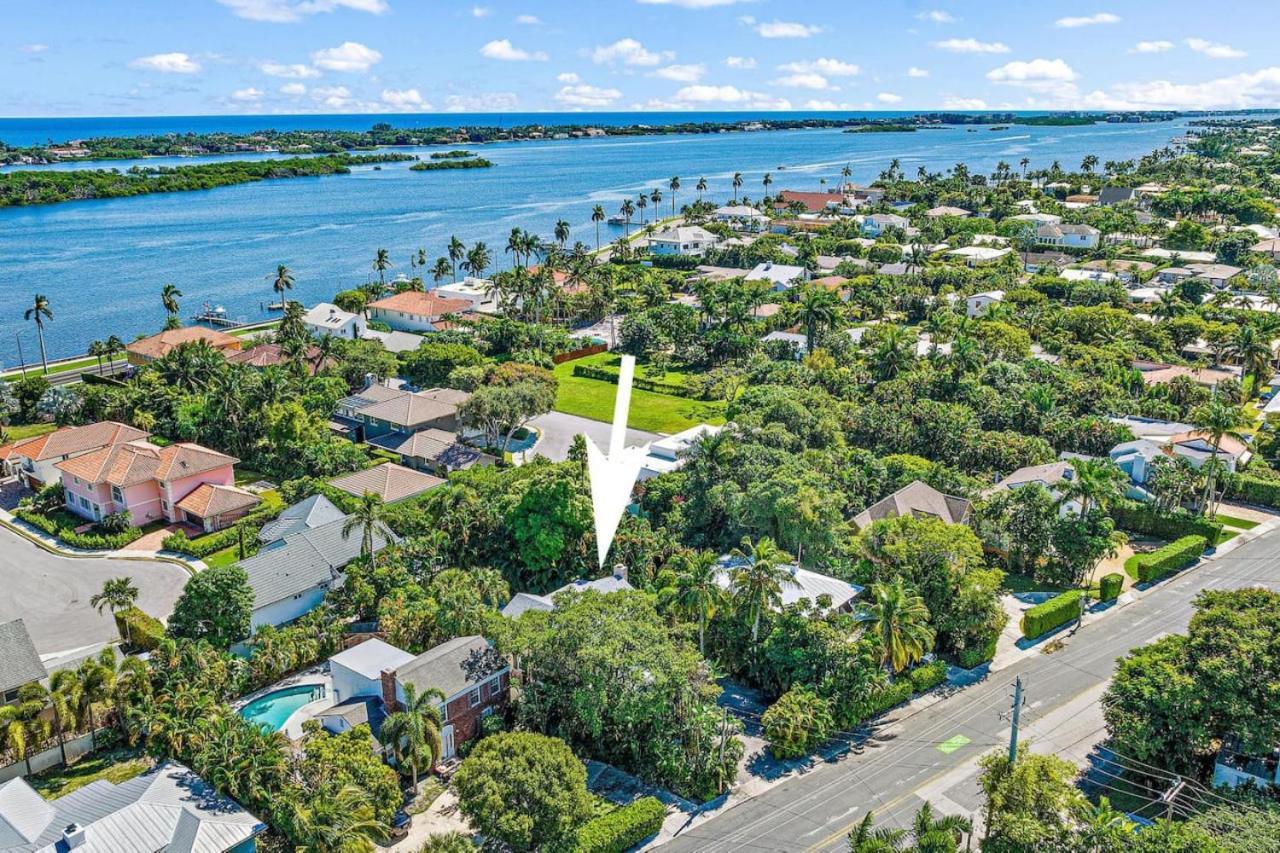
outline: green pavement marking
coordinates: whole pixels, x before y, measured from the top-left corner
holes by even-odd
[[[950,754],[971,742],[970,738],[963,735],[956,735],[938,745],[937,749],[945,754]]]

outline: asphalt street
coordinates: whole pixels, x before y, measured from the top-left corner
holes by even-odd
[[[1191,601],[1201,589],[1227,589],[1261,585],[1280,589],[1280,532],[1266,533],[1199,567],[1181,573],[1117,612],[1084,626],[1055,653],[1036,653],[937,703],[909,714],[885,719],[861,751],[791,779],[700,824],[693,825],[663,848],[678,851],[809,851],[845,849],[845,836],[869,809],[875,811],[877,826],[909,826],[910,818],[922,801],[916,792],[926,789],[971,810],[980,803],[972,777],[942,791],[939,786],[983,753],[1008,746],[1009,722],[1000,715],[1009,710],[1013,680],[1021,675],[1027,695],[1021,723],[1029,727],[1054,712],[1054,723],[1041,729],[1041,737],[1055,738],[1055,732],[1068,730],[1072,700],[1088,692],[1100,696],[1100,686],[1110,678],[1118,657],[1165,634],[1185,631],[1193,611]],[[1060,743],[1059,750],[1068,751],[1073,744]]]
[[[574,437],[583,433],[603,449],[608,447],[611,424],[560,412],[552,412],[534,419],[530,424],[541,432],[541,438],[532,451],[553,461],[565,461]],[[661,434],[632,429],[627,429],[627,446],[637,446],[661,438]]]

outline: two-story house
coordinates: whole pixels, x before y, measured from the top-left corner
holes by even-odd
[[[458,315],[471,310],[472,304],[469,300],[448,298],[432,293],[409,290],[369,303],[366,309],[369,320],[384,323],[393,330],[409,332],[433,332],[439,330],[445,317],[449,315]]]
[[[0,457],[10,472],[17,475],[27,487],[36,490],[61,480],[61,473],[56,467],[58,463],[123,443],[148,437],[146,432],[118,422],[106,421],[87,425],[62,428],[50,433],[17,442],[2,450]]]

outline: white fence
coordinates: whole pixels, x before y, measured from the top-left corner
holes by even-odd
[[[66,740],[61,748],[57,745],[29,757],[29,761],[25,760],[0,768],[0,783],[31,774],[37,774],[63,764],[63,749],[68,761],[73,761],[94,751],[92,737],[88,733]],[[102,736],[108,733],[108,728],[101,728],[97,733]]]

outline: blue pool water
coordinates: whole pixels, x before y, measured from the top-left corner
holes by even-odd
[[[242,717],[261,726],[269,731],[278,731],[283,727],[290,716],[305,704],[323,697],[325,688],[321,685],[309,684],[290,687],[271,692],[252,701],[241,708],[239,712]]]

